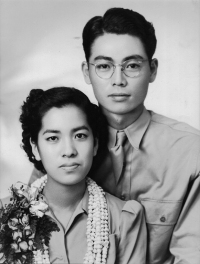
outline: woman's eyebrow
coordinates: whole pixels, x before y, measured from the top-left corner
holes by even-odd
[[[80,130],[85,130],[89,131],[89,128],[87,126],[83,125],[84,126],[79,126],[72,129],[72,132],[76,132]],[[57,134],[62,133],[58,130],[50,129],[46,129],[43,133],[43,135],[48,133],[52,133]]]
[[[80,126],[72,129],[73,132],[76,132],[80,130],[85,130],[89,131],[89,128],[87,126],[83,125],[84,126]]]
[[[58,130],[48,129],[44,131],[43,134],[43,135],[47,133],[56,133],[57,134],[61,132]]]

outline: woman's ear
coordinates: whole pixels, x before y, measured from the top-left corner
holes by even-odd
[[[150,63],[150,68],[151,72],[150,79],[150,83],[154,82],[155,78],[156,80],[158,65],[158,60],[156,59],[152,59]]]
[[[96,137],[94,140],[94,147],[93,152],[93,156],[96,156],[98,149],[98,140]]]
[[[30,143],[32,148],[32,152],[35,157],[36,160],[39,161],[41,160],[37,145],[36,144],[36,143],[31,141],[31,140],[30,138]]]
[[[82,62],[82,70],[85,81],[87,84],[91,84],[90,78],[89,75],[89,71],[87,62]]]

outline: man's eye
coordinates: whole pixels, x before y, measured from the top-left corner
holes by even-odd
[[[54,142],[58,141],[58,137],[54,136],[50,136],[52,137],[49,137],[48,136],[47,141]]]
[[[86,139],[87,137],[87,135],[82,133],[79,133],[75,135],[75,138],[78,139]]]
[[[136,62],[132,63],[134,62],[130,63],[129,63],[126,65],[126,69],[129,70],[136,70],[140,68],[142,66],[138,63],[134,63]]]
[[[110,64],[106,63],[102,64],[104,63],[100,64],[96,64],[98,65],[96,66],[98,70],[102,71],[106,71],[110,70],[112,66]]]

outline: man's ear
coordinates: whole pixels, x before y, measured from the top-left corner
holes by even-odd
[[[35,157],[36,160],[39,161],[41,160],[37,145],[36,144],[36,143],[31,141],[31,140],[30,138],[30,143],[32,148],[32,152]]]
[[[155,78],[156,80],[158,65],[158,60],[156,59],[152,59],[150,63],[151,76],[150,77],[150,83],[154,82]]]
[[[93,156],[96,156],[98,149],[98,139],[95,138],[94,141],[94,147],[93,152]]]
[[[87,84],[91,84],[90,78],[89,75],[89,71],[87,62],[82,62],[82,70],[85,81]]]

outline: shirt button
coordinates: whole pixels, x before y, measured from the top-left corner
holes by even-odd
[[[161,222],[165,222],[166,220],[166,219],[163,215],[160,219]]]
[[[125,200],[125,196],[122,195],[121,198],[123,200]]]

